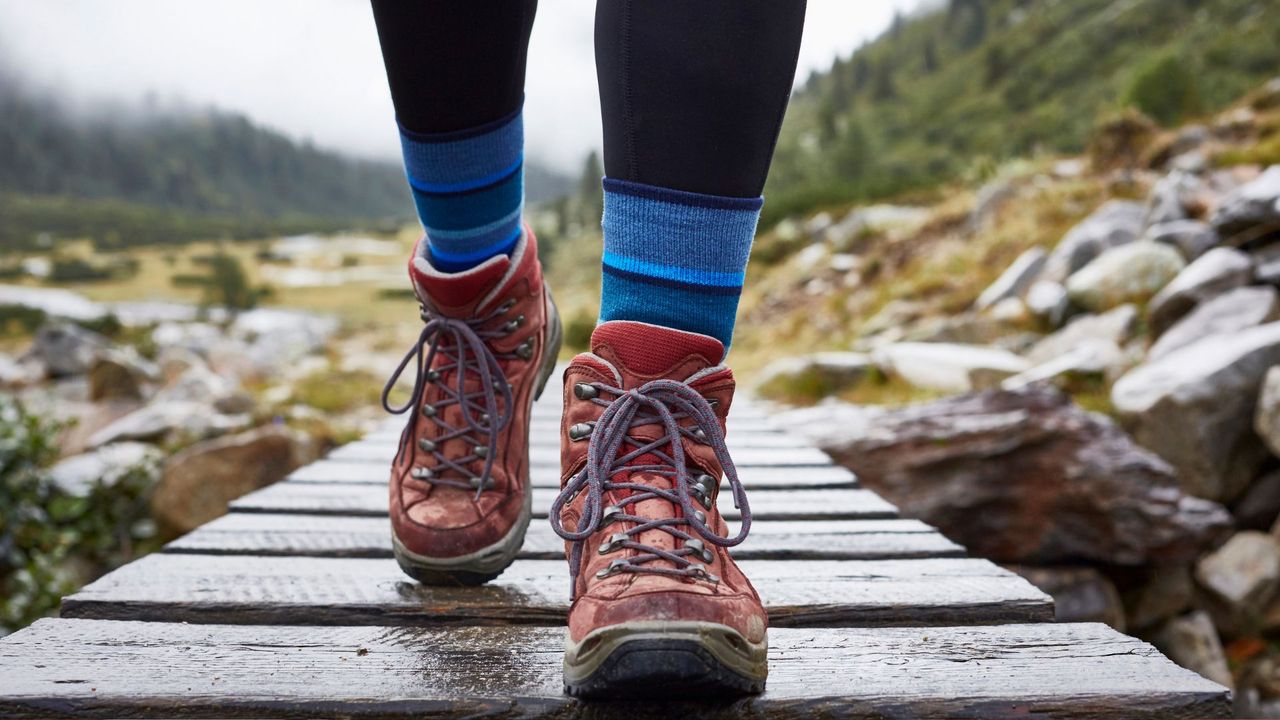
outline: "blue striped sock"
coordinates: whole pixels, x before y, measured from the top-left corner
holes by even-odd
[[[420,219],[425,228],[432,265],[444,272],[457,272],[471,268],[498,254],[511,252],[522,233],[523,177],[523,131],[521,110],[513,114],[476,128],[441,134],[419,134],[401,127],[400,132],[405,168]]]
[[[633,320],[713,336],[729,347],[750,250],[764,198],[737,198],[698,194],[606,178],[603,225],[604,235],[603,277],[600,321]]]

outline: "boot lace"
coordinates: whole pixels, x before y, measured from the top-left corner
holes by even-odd
[[[434,313],[425,306],[420,309],[425,324],[418,338],[387,381],[381,397],[384,410],[397,415],[413,410],[401,436],[400,448],[394,460],[398,463],[414,437],[420,417],[436,423],[443,431],[437,438],[420,440],[418,445],[434,459],[434,464],[411,468],[411,476],[431,484],[475,490],[477,501],[485,489],[492,487],[491,471],[496,458],[500,433],[511,422],[513,411],[512,394],[500,361],[524,356],[525,343],[512,353],[496,353],[487,345],[490,340],[508,335],[523,323],[523,315],[494,329],[483,329],[484,325],[509,311],[512,305],[509,301],[482,316],[458,319]],[[403,406],[393,407],[388,396],[410,362],[415,359],[415,381],[410,398]],[[471,445],[472,452],[462,457],[447,457],[441,451],[446,441],[460,438]],[[444,421],[442,410],[453,405],[460,407],[463,424],[456,427]],[[437,383],[443,396],[437,403],[424,404],[427,387]],[[467,391],[465,385],[469,376],[479,378],[479,390]],[[483,461],[479,474],[471,470],[477,461]],[[451,375],[453,384],[437,382]]]
[[[601,383],[583,383],[595,391],[590,401],[606,408],[596,422],[586,428],[590,433],[586,465],[570,479],[550,507],[550,519],[555,534],[573,543],[570,554],[571,596],[574,592],[586,540],[604,526],[613,522],[634,523],[633,527],[616,533],[598,549],[601,555],[628,548],[637,554],[614,560],[596,575],[601,578],[618,573],[653,573],[719,582],[704,564],[715,559],[704,543],[727,548],[741,543],[750,531],[751,517],[748,501],[731,459],[716,415],[707,399],[684,383],[660,378],[628,391]],[[693,494],[707,510],[714,504],[718,480],[702,473],[693,483],[682,440],[686,437],[710,445],[722,467],[736,507],[741,511],[741,526],[736,536],[720,536],[706,525],[707,514],[693,505]],[[627,512],[630,506],[658,497],[679,510],[679,517],[644,517]],[[641,532],[660,530],[682,541],[682,546],[669,551],[637,541]],[[561,510],[585,490],[583,513],[574,531],[566,529],[561,522]],[[661,488],[630,480],[640,472],[672,478],[674,489]],[[630,437],[631,429],[659,423],[664,434],[651,442]],[[602,499],[613,490],[631,491],[628,496],[604,508]],[[630,464],[645,454],[657,460],[646,464]],[[624,471],[627,481],[613,482],[613,476]],[[689,428],[678,424],[685,417],[693,420]]]

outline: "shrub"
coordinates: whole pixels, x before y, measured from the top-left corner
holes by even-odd
[[[1166,126],[1172,126],[1201,110],[1200,98],[1195,77],[1186,60],[1173,54],[1164,54],[1154,58],[1137,71],[1125,95],[1126,104],[1131,105]]]

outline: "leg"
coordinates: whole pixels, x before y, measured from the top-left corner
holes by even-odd
[[[570,542],[572,602],[563,675],[571,695],[613,697],[629,694],[702,697],[762,690],[767,676],[767,617],[757,593],[728,553],[750,530],[750,508],[724,446],[723,425],[734,391],[733,373],[723,366],[773,146],[791,86],[804,12],[804,0],[601,0],[597,7],[597,51],[604,115],[606,165],[602,321],[592,335],[592,353],[578,356],[566,371],[562,491],[549,512],[555,531]],[[741,527],[733,533],[720,516],[716,500],[723,484],[742,513]]]
[[[395,0],[373,0],[373,9],[402,141],[406,172],[426,232],[432,264],[444,271],[466,270],[501,252],[510,254],[521,233],[523,134],[521,116],[527,47],[537,0],[489,0],[406,2]]]
[[[604,222],[605,254],[601,321],[629,319],[710,335],[728,346],[761,201],[761,193],[793,81],[805,10],[804,0],[600,0],[596,18],[596,54],[602,104],[607,179]]]

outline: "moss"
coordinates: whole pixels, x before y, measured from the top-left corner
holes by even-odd
[[[295,384],[290,402],[308,405],[326,413],[339,413],[369,407],[377,404],[382,385],[379,379],[366,372],[326,370],[307,376]]]

